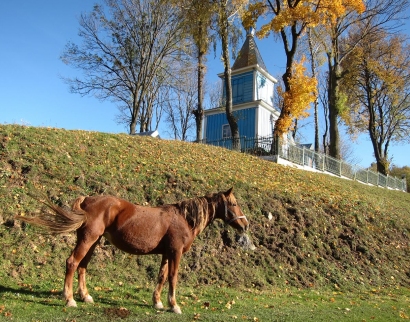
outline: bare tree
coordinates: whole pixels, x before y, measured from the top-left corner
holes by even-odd
[[[191,130],[194,128],[194,122],[193,111],[197,106],[197,90],[196,71],[191,67],[183,65],[176,75],[172,87],[167,88],[166,93],[168,98],[164,106],[166,116],[166,121],[170,126],[173,137],[177,140],[185,141],[189,139]]]
[[[323,151],[324,154],[329,154],[329,120],[328,102],[327,87],[328,82],[327,77],[329,76],[325,75],[322,75],[319,79],[319,100],[323,109],[324,120],[323,129],[322,141]]]
[[[307,36],[310,58],[310,62],[312,77],[317,78],[319,61],[320,61],[318,57],[320,48],[318,44],[317,40],[312,34],[312,28],[308,27],[308,38]],[[318,95],[313,103],[314,107],[314,125],[315,131],[314,148],[317,153],[320,149],[319,142],[319,116],[318,114],[319,98]]]
[[[71,92],[83,95],[93,95],[102,100],[110,99],[117,103],[121,114],[119,118],[120,122],[128,125],[130,134],[134,134],[138,123],[142,132],[149,129],[153,114],[153,107],[160,87],[166,84],[169,78],[171,61],[176,58],[181,51],[181,21],[178,9],[161,0],[104,0],[104,6],[96,5],[91,13],[81,15],[79,20],[80,26],[79,36],[84,40],[81,46],[71,42],[67,44],[61,58],[63,62],[83,71],[82,77],[70,78],[65,79],[70,86]]]
[[[204,109],[203,105],[204,97],[204,81],[206,70],[205,61],[206,63],[206,55],[209,50],[209,46],[213,37],[210,28],[213,11],[213,5],[212,1],[196,0],[170,0],[170,2],[178,6],[184,14],[184,22],[185,29],[188,35],[192,40],[194,49],[192,53],[196,56],[197,68],[197,108],[193,109],[192,112],[195,116],[196,128],[196,142],[202,142],[202,123],[204,115]]]
[[[206,92],[208,100],[208,108],[211,109],[216,108],[220,108],[224,105],[223,92],[223,84],[219,81],[215,82],[217,83],[211,84],[206,84],[205,89],[206,87]]]
[[[233,113],[232,88],[231,77],[230,48],[230,44],[236,44],[237,36],[237,29],[235,25],[235,19],[239,17],[245,8],[249,1],[250,0],[212,0],[215,6],[215,11],[213,27],[215,28],[221,41],[222,53],[222,59],[224,66],[224,83],[226,99],[225,100],[225,106],[226,116],[231,130],[232,140],[233,138],[232,146],[234,150],[240,150],[240,136],[238,124],[234,114]]]

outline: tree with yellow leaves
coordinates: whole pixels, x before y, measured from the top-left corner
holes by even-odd
[[[257,37],[266,37],[272,32],[279,34],[283,43],[286,55],[286,70],[282,77],[284,84],[285,90],[283,94],[286,98],[287,104],[285,101],[275,127],[275,135],[279,136],[288,131],[288,127],[291,123],[293,118],[305,115],[305,111],[310,107],[310,103],[314,101],[314,95],[315,91],[310,92],[306,82],[311,83],[313,82],[295,66],[295,56],[297,52],[298,43],[303,36],[307,27],[312,26],[324,25],[336,20],[348,10],[353,9],[359,11],[364,11],[364,5],[362,0],[316,0],[312,1],[296,0],[277,0],[273,1],[269,0],[264,1],[256,0],[249,7],[248,11],[243,15],[244,26],[255,26],[257,19],[263,15],[269,15],[273,18],[261,27],[257,33]],[[300,82],[295,79],[302,76],[305,82]],[[295,84],[298,84],[299,88],[295,89]],[[297,95],[294,99],[291,95]],[[301,97],[305,99],[298,99]]]
[[[322,34],[319,39],[322,43],[325,52],[327,57],[328,67],[327,73],[328,79],[327,94],[329,126],[329,154],[336,158],[340,158],[341,154],[338,124],[345,108],[344,99],[340,85],[346,73],[342,67],[343,61],[347,59],[354,49],[367,37],[377,33],[379,28],[388,24],[390,28],[396,28],[400,23],[400,18],[408,5],[408,0],[367,0],[365,11],[359,2],[351,3],[342,14],[335,19],[330,19],[328,24],[323,24],[323,28],[326,32],[326,36]],[[350,37],[349,34],[352,29],[357,29],[358,33],[355,38],[348,41]]]
[[[287,132],[291,128],[293,120],[303,118],[309,116],[306,110],[306,106],[308,106],[315,100],[317,93],[317,80],[305,75],[306,67],[304,66],[305,58],[302,58],[301,62],[295,62],[293,65],[292,76],[289,80],[289,91],[284,91],[279,87],[277,92],[282,98],[282,110],[286,110],[289,117],[279,118],[276,123],[275,129],[279,135]]]
[[[390,162],[388,154],[388,149],[391,143],[404,141],[408,142],[410,135],[410,45],[406,44],[404,37],[397,35],[390,37],[384,30],[380,30],[371,37],[368,37],[357,46],[348,59],[343,62],[343,66],[347,73],[342,84],[343,91],[350,109],[343,115],[353,131],[368,132],[372,145],[377,164],[377,171],[385,175],[389,172]],[[350,37],[360,36],[356,34]]]

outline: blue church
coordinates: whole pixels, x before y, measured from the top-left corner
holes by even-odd
[[[279,111],[274,108],[273,100],[274,94],[274,85],[278,81],[269,74],[255,42],[253,31],[249,31],[247,35],[246,39],[231,69],[232,79],[232,89],[233,111],[237,121],[239,129],[240,137],[255,138],[271,136],[273,132],[274,125],[279,116]],[[231,133],[224,106],[218,108],[210,109],[204,111],[203,130],[204,128],[204,142],[215,144],[219,141],[231,138]],[[217,75],[225,82],[223,73]],[[225,89],[222,95],[225,96]]]

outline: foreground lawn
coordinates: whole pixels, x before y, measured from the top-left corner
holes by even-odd
[[[94,286],[92,291],[96,304],[86,304],[78,302],[78,308],[65,308],[61,296],[61,292],[54,289],[55,285],[41,284],[37,286],[28,284],[7,283],[0,286],[0,321],[110,321],[114,320],[135,321],[241,321],[401,321],[408,320],[410,315],[410,290],[405,288],[390,290],[369,290],[369,292],[339,292],[315,290],[277,289],[259,291],[252,289],[234,289],[226,287],[200,286],[193,288],[182,286],[178,289],[178,299],[183,312],[181,316],[165,311],[158,311],[151,307],[151,292],[154,285],[131,286],[120,283],[111,287]],[[167,297],[163,294],[164,303]]]
[[[264,321],[401,321],[409,319],[410,225],[410,194],[369,186],[347,180],[286,167],[251,156],[208,145],[104,133],[18,126],[0,125],[0,321]],[[215,221],[196,239],[190,252],[183,257],[180,267],[180,286],[176,292],[184,315],[180,316],[164,311],[158,312],[151,307],[151,296],[160,261],[159,256],[129,256],[103,240],[97,248],[91,264],[88,285],[96,303],[91,306],[78,302],[78,308],[65,308],[61,296],[66,259],[75,245],[75,234],[56,236],[45,235],[38,229],[15,220],[14,215],[31,215],[43,210],[40,203],[28,195],[46,196],[58,205],[68,206],[80,195],[112,194],[140,204],[156,205],[171,203],[194,197],[225,190],[234,186],[234,192],[243,211],[251,222],[249,235],[257,247],[255,251],[241,250],[235,233],[220,221]]]

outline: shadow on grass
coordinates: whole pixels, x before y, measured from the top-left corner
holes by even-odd
[[[0,294],[5,293],[10,293],[28,295],[37,295],[42,297],[47,296],[52,296],[54,297],[59,294],[49,291],[38,291],[24,287],[12,287],[8,286],[0,285]]]
[[[0,285],[0,296],[7,293],[13,294],[15,296],[23,296],[20,300],[24,302],[30,302],[55,307],[64,307],[65,305],[61,292],[43,291],[25,287],[15,287]],[[127,297],[123,299],[120,298],[116,299],[110,298],[108,294],[105,296],[94,297],[94,301],[97,306],[101,305],[106,308],[111,307],[114,309],[118,307],[137,307],[141,309],[153,309],[152,305],[145,303],[138,298],[132,297]],[[74,297],[78,304],[85,308],[88,304],[81,301],[75,294]],[[55,301],[59,301],[59,303],[55,303]]]

